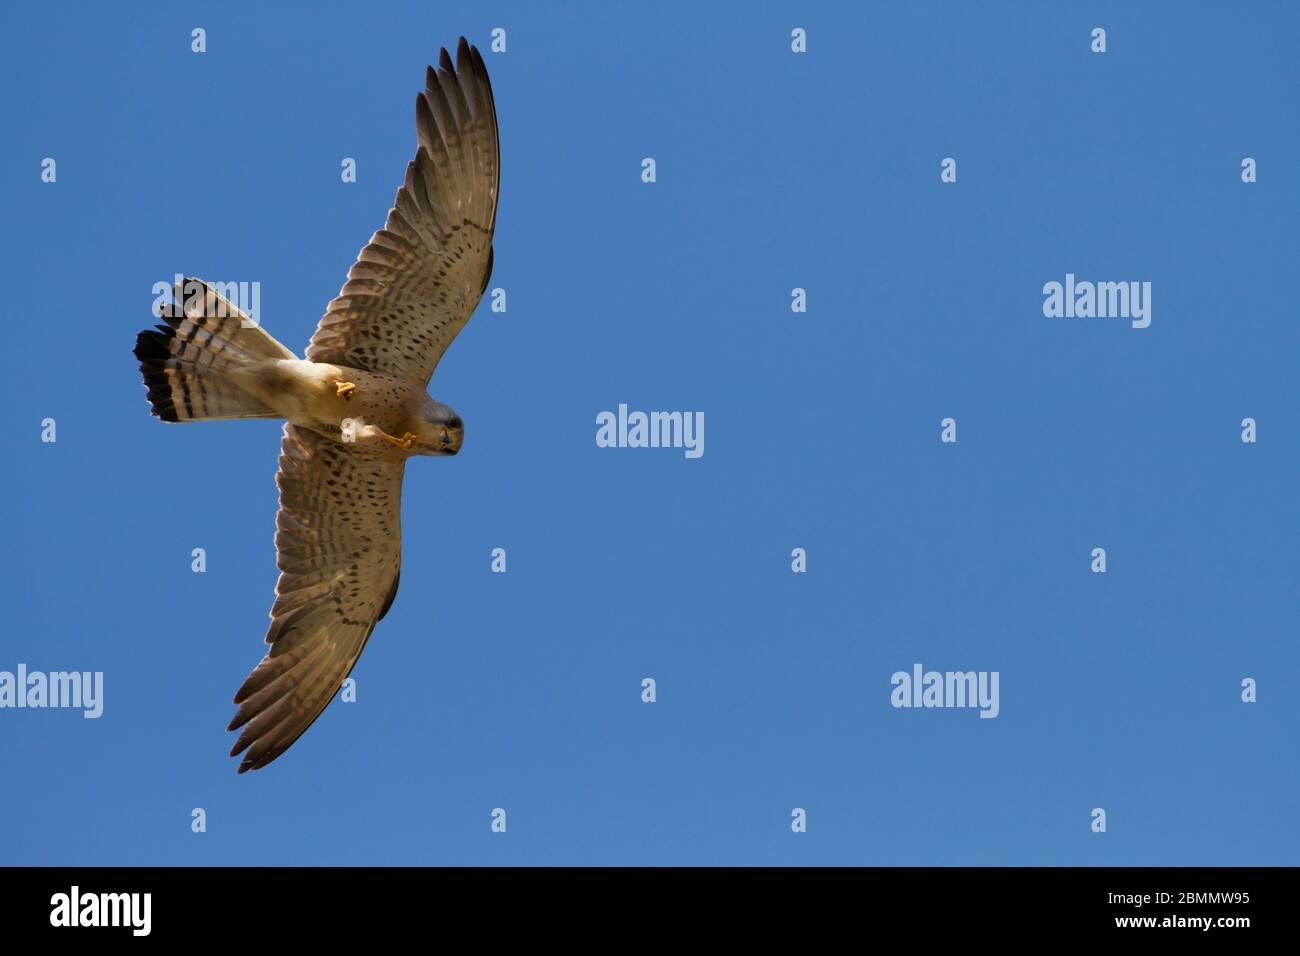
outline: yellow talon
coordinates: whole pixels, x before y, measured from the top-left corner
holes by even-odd
[[[414,434],[407,432],[400,438],[396,438],[386,433],[381,432],[382,437],[402,450],[409,451],[414,445],[417,439]]]
[[[350,401],[356,389],[356,384],[349,382],[338,382],[336,389],[336,396],[346,401]]]

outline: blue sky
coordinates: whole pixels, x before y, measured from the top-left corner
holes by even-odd
[[[1300,862],[1295,822],[1300,431],[1297,361],[1297,7],[1284,4],[925,4],[781,5],[415,4],[6,5],[0,19],[6,148],[0,152],[6,327],[2,669],[103,671],[104,716],[64,710],[0,710],[0,864],[1289,864]],[[492,286],[507,289],[508,312],[480,311],[447,354],[429,390],[466,419],[466,448],[456,459],[416,459],[406,471],[402,592],[357,666],[358,702],[334,704],[288,753],[262,772],[235,775],[231,695],[260,656],[274,581],[276,422],[165,426],[149,416],[131,345],[151,319],[152,285],[177,273],[261,283],[262,326],[299,353],[360,247],[382,222],[415,144],[413,105],[427,63],[464,33],[485,52],[499,111],[503,175]],[[891,675],[914,665],[1000,673],[1000,714],[890,707]],[[595,415],[618,407],[705,412],[706,453],[596,447]],[[1152,283],[1152,324],[1044,317],[1042,286],[1066,277]],[[790,52],[791,28],[808,30],[808,53]],[[507,29],[507,52],[487,52],[493,27]],[[341,158],[357,159],[358,182],[340,182]],[[942,158],[958,160],[957,183],[940,183]],[[494,547],[507,549],[508,573],[489,572]],[[1258,680],[1258,703],[1240,701],[1242,678]],[[957,419],[957,444],[939,442],[944,417]],[[57,183],[40,182],[42,158],[57,159]],[[1258,183],[1241,182],[1242,158],[1257,159]],[[791,313],[792,288],[807,289],[808,312]],[[1094,547],[1107,549],[1107,573],[1089,572]],[[1107,833],[1090,832],[1092,808],[1106,808]],[[1258,421],[1258,442],[1240,441],[1242,418]],[[190,52],[193,27],[207,30],[207,53]],[[794,547],[807,549],[807,573],[790,572]],[[490,832],[494,807],[508,811],[507,833]],[[1107,53],[1089,52],[1096,26],[1107,29]],[[207,550],[207,573],[190,572],[194,547]],[[42,419],[57,420],[57,443],[40,441]],[[190,832],[194,807],[207,811],[207,833]],[[794,807],[807,810],[807,833],[790,831]],[[657,183],[640,181],[645,156],[656,158]],[[645,676],[658,681],[655,704],[639,698]]]

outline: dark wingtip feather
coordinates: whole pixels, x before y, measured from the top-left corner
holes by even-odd
[[[258,689],[260,689],[260,685],[254,682],[254,678],[257,674],[256,667],[245,679],[237,691],[233,699],[233,704],[237,706],[242,704],[246,700]],[[234,729],[233,726],[227,729]]]
[[[169,341],[175,332],[167,326],[159,326],[155,329],[144,330],[138,334],[133,352],[140,365],[140,371],[147,390],[147,397],[153,414],[165,422],[175,422],[179,420],[174,404],[171,387],[165,374],[165,364],[170,355]]]
[[[233,745],[229,755],[232,757],[237,756],[248,748],[253,742],[255,738],[246,731],[240,734]]]
[[[454,66],[448,51],[444,46],[440,51],[439,60],[440,68],[448,72],[454,72]]]
[[[168,336],[159,331],[151,329],[143,331],[138,334],[133,352],[137,360],[143,363],[151,363],[165,361],[169,353],[167,344]]]

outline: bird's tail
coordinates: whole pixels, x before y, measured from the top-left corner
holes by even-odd
[[[269,359],[294,359],[295,355],[258,326],[245,313],[200,280],[188,278],[174,288],[174,302],[162,305],[158,313],[164,324],[138,334],[134,351],[145,383],[153,414],[168,422],[279,417],[276,413],[238,385],[229,374],[232,369]]]

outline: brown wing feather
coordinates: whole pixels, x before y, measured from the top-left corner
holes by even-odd
[[[244,728],[231,751],[232,757],[246,751],[238,772],[263,767],[286,750],[323,711],[354,666],[376,624],[393,603],[400,571],[400,500],[404,465],[365,458],[330,440],[287,423],[284,429],[277,482],[280,494],[276,541],[280,577],[266,640],[270,649],[233,698],[238,709],[228,729]]]
[[[441,52],[439,69],[428,68],[426,90],[417,97],[416,121],[419,146],[384,226],[361,251],[339,295],[329,304],[305,354],[312,360],[396,375],[427,383],[443,353],[473,314],[490,274],[499,182],[499,148],[495,107],[487,72],[479,52],[461,37],[454,66],[445,48]]]

